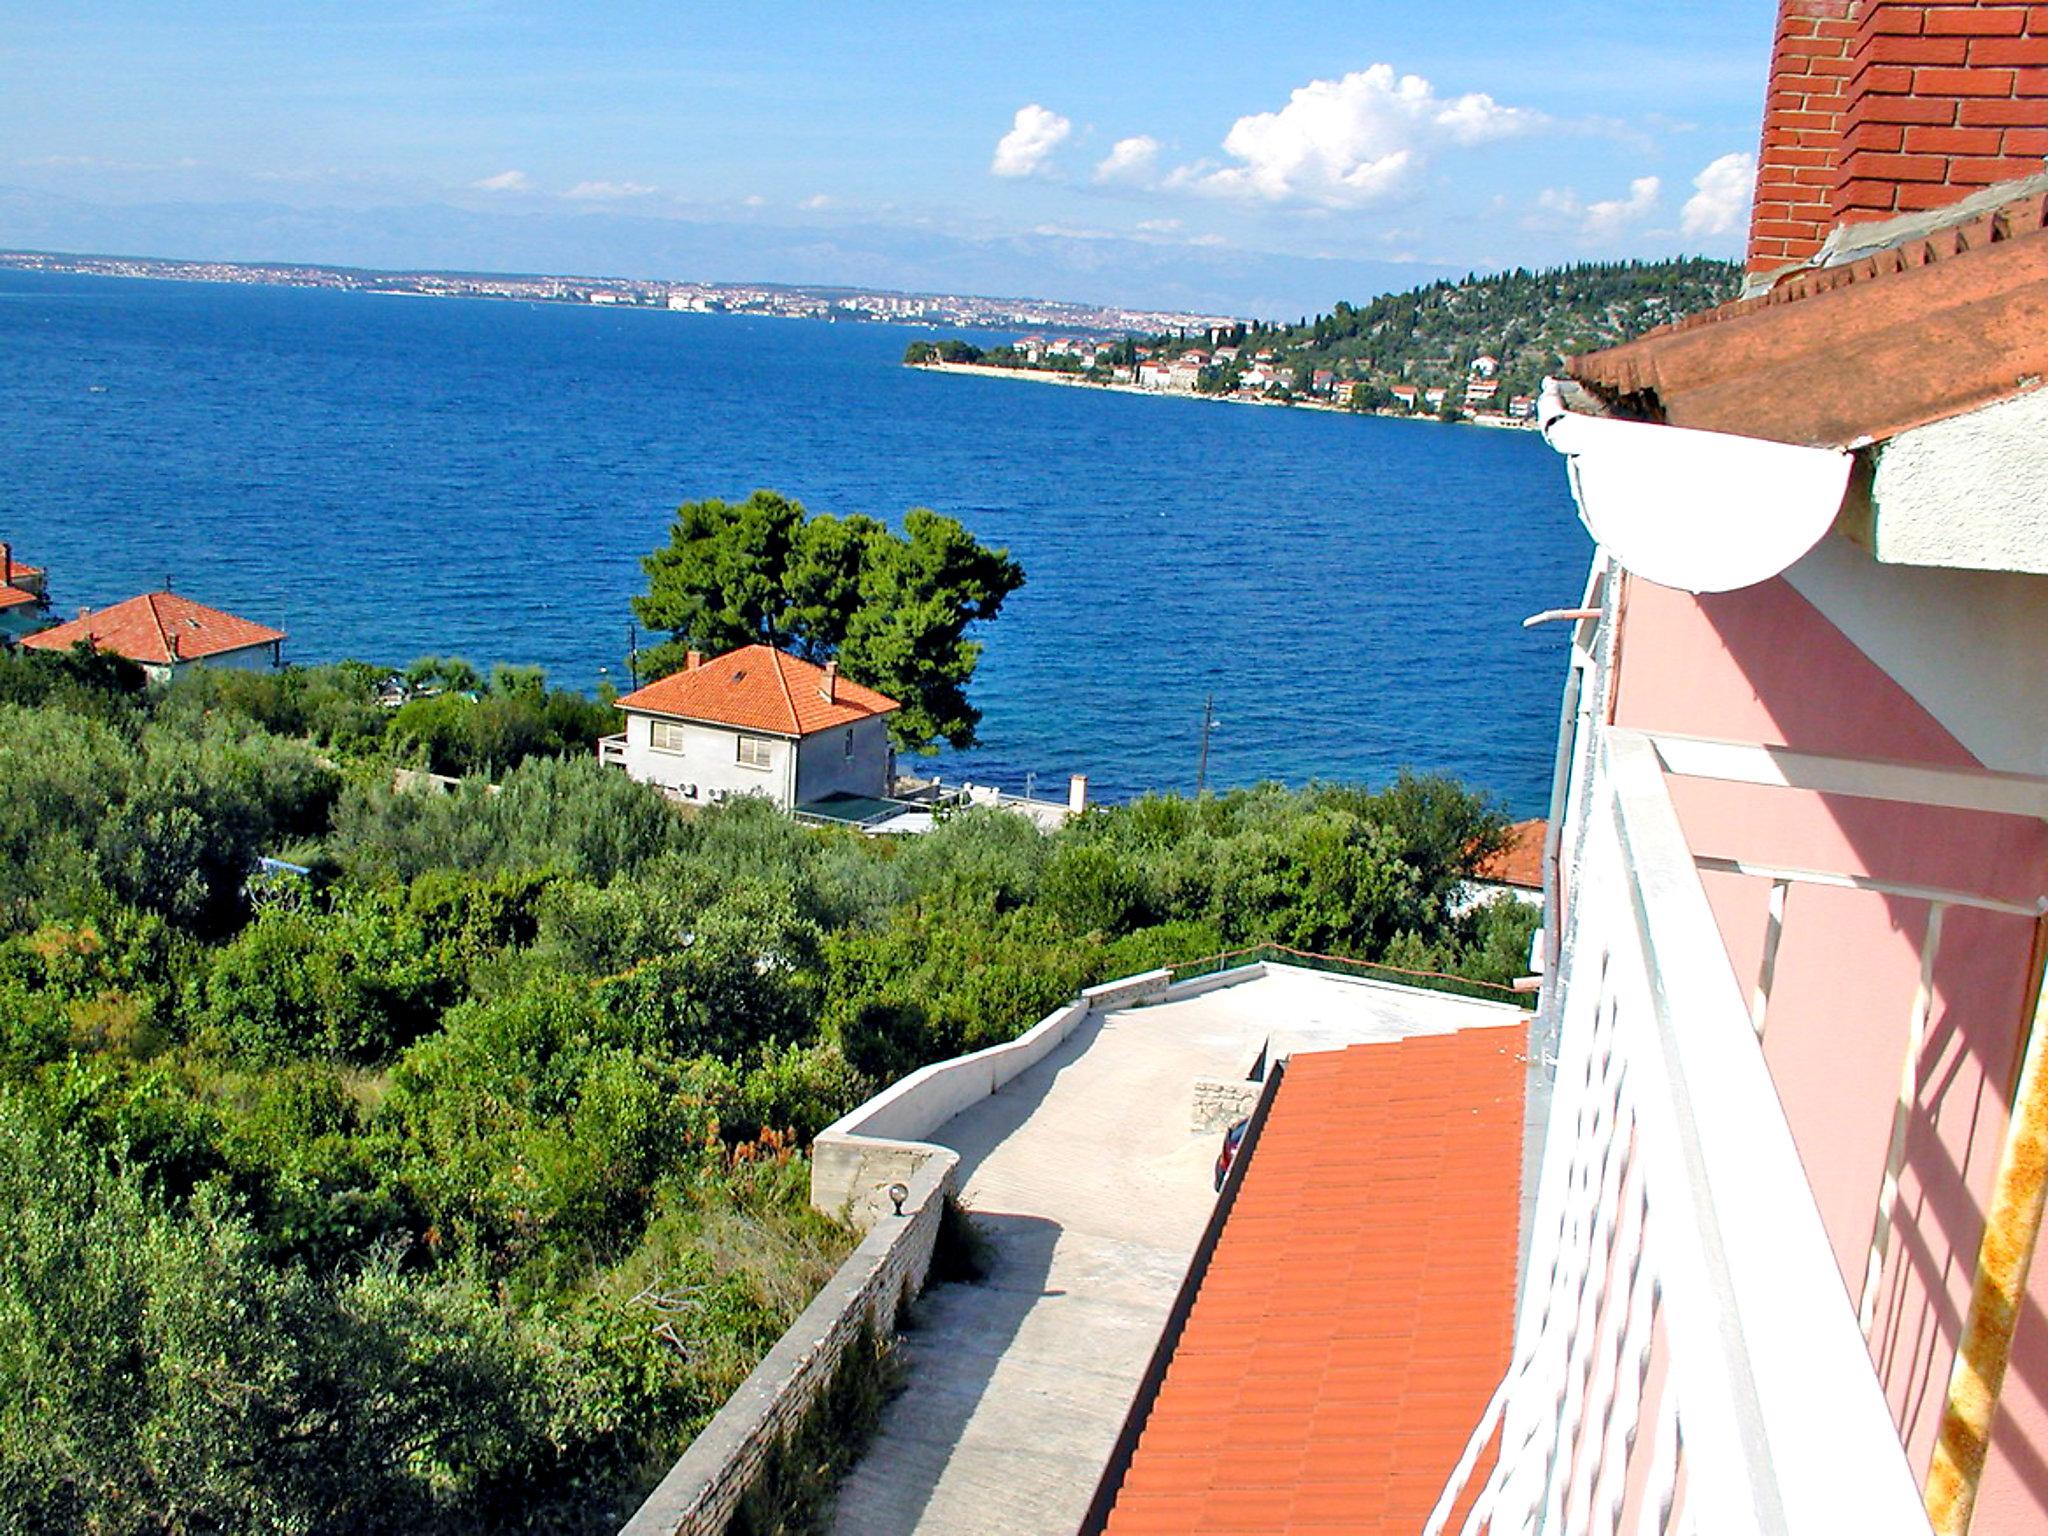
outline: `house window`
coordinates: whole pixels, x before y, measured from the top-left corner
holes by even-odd
[[[849,728],[844,734],[844,757],[850,761],[854,757],[855,745],[855,732]]]
[[[683,726],[676,723],[658,720],[651,722],[650,745],[654,750],[680,754],[685,750],[685,732]]]
[[[766,737],[741,734],[737,739],[737,760],[740,765],[760,769],[771,767],[772,740]]]

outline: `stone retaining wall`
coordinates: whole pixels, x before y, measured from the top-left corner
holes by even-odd
[[[954,1190],[958,1153],[921,1139],[1041,1061],[1095,1011],[1108,1011],[1146,1001],[1192,995],[1263,974],[1257,965],[1176,985],[1164,968],[1090,988],[1013,1041],[912,1072],[820,1133],[812,1147],[812,1204],[830,1214],[843,1215],[867,1232],[862,1242],[620,1531],[620,1536],[720,1536],[776,1445],[799,1425],[865,1322],[880,1336],[893,1335],[900,1298],[920,1292],[929,1269],[945,1199]],[[887,1187],[900,1182],[909,1189],[900,1219],[892,1210]]]
[[[893,1335],[900,1300],[921,1290],[929,1268],[944,1202],[953,1189],[957,1155],[934,1146],[905,1180],[909,1190],[900,1219],[892,1213],[877,1220],[859,1246],[688,1449],[622,1530],[619,1536],[720,1536],[777,1443],[797,1428],[865,1322],[880,1338]]]
[[[1248,1117],[1265,1087],[1261,1081],[1196,1078],[1194,1082],[1193,1102],[1190,1129],[1196,1132],[1223,1131],[1239,1119]]]

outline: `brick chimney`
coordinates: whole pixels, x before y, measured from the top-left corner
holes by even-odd
[[[1831,199],[1838,172],[1861,0],[1781,0],[1770,76],[1746,264],[1750,273],[1770,272],[1806,259],[1818,250],[1834,220]]]
[[[687,672],[696,670],[703,665],[703,654],[698,650],[693,649],[686,652],[684,670]]]
[[[836,685],[838,677],[838,664],[836,660],[826,662],[824,667],[820,689],[821,696],[828,703],[836,703]]]
[[[1835,220],[1857,222],[1947,206],[1988,185],[2040,173],[2048,152],[2048,6],[2003,0],[1939,3],[1865,0],[1858,17],[1844,123],[1844,144],[1831,208]]]

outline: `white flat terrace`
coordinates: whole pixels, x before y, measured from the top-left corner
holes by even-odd
[[[923,1138],[958,1151],[961,1195],[994,1249],[986,1281],[936,1286],[917,1304],[914,1326],[902,1337],[908,1384],[890,1404],[868,1453],[840,1487],[834,1530],[840,1536],[1073,1532],[1083,1519],[1212,1209],[1217,1133],[1189,1129],[1196,1078],[1244,1078],[1271,1042],[1274,1055],[1521,1021],[1518,1008],[1270,964],[1255,978],[1181,999],[1091,1013],[1044,1059]]]

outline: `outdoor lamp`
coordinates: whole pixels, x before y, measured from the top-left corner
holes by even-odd
[[[909,1193],[907,1186],[901,1182],[896,1182],[889,1185],[886,1192],[894,1207],[894,1214],[899,1217],[903,1215],[903,1205]]]

